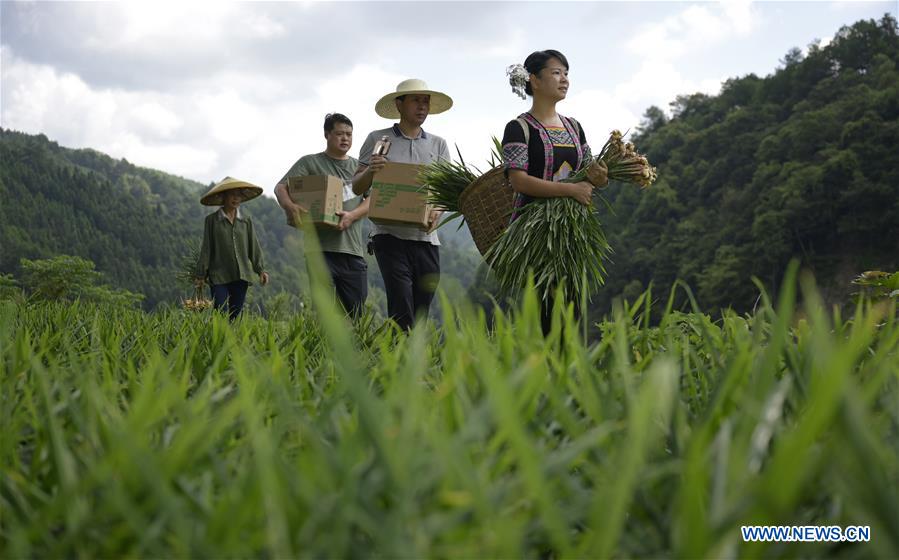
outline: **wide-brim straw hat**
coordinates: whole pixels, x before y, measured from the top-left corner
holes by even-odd
[[[220,206],[224,204],[224,194],[228,191],[240,189],[243,196],[243,203],[259,196],[263,193],[263,189],[248,182],[239,180],[232,177],[227,177],[215,185],[205,194],[201,198],[200,203],[207,206]]]
[[[447,95],[441,92],[429,89],[427,84],[423,80],[417,79],[407,79],[398,84],[395,92],[392,92],[385,95],[376,103],[375,110],[378,115],[384,118],[391,119],[396,119],[400,118],[400,114],[396,107],[395,100],[399,96],[420,94],[430,96],[430,104],[429,115],[438,114],[447,111],[452,107],[453,103],[452,99]]]

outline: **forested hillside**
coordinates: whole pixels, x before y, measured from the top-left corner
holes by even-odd
[[[798,49],[790,50],[775,73],[763,78],[752,75],[728,80],[717,97],[700,94],[680,96],[672,103],[672,118],[656,107],[649,108],[634,141],[658,168],[659,181],[645,192],[614,184],[606,192],[614,212],[602,211],[615,252],[608,282],[594,302],[596,313],[607,313],[611,299],[621,293],[634,298],[652,282],[658,293],[666,294],[677,277],[692,286],[704,308],[729,306],[742,311],[752,307],[759,293],[749,278],[756,276],[771,288],[778,286],[787,263],[794,256],[813,271],[831,302],[846,298],[851,277],[868,268],[899,269],[899,39],[896,20],[888,14],[878,22],[870,19],[841,29],[828,46],[810,45],[805,55]]]
[[[0,128],[0,272],[18,276],[21,258],[35,259],[64,254],[80,256],[94,262],[109,284],[145,295],[144,306],[151,309],[162,302],[176,302],[190,290],[176,282],[175,273],[191,245],[200,243],[204,215],[212,210],[199,204],[199,197],[209,186],[112,158],[92,149],[67,149],[41,135],[29,135]],[[306,277],[301,235],[286,226],[283,213],[272,198],[259,198],[242,207],[253,218],[272,277],[272,285],[264,291],[251,291],[252,300],[259,301],[283,291],[299,296]],[[477,262],[476,251],[465,234],[453,234],[454,226],[440,230],[447,242],[443,255],[447,277],[454,276],[464,285],[470,284]],[[373,302],[379,304],[384,297],[378,290],[384,286],[373,259],[369,271]]]
[[[3,202],[0,217],[0,236],[3,240],[3,249],[0,253],[0,272],[16,274],[21,258],[44,258],[60,254],[76,255],[93,261],[109,282],[116,286],[146,295],[145,305],[152,307],[164,300],[175,301],[183,291],[175,282],[175,269],[191,243],[199,243],[203,216],[210,210],[198,204],[199,194],[209,187],[154,170],[138,167],[124,160],[116,160],[93,150],[73,150],[61,147],[42,135],[34,136],[0,129],[0,192]],[[281,284],[296,271],[278,265],[285,242],[284,232],[269,226],[277,210],[264,202],[247,205],[246,210],[257,218],[257,228],[265,250],[277,273],[272,276]]]
[[[795,257],[815,273],[828,301],[846,301],[851,277],[866,269],[899,270],[899,34],[896,20],[887,14],[879,21],[862,21],[840,30],[829,45],[790,50],[774,73],[765,77],[750,75],[726,81],[719,95],[680,95],[672,104],[671,117],[651,106],[633,140],[658,168],[659,181],[646,191],[615,184],[605,191],[612,210],[600,208],[614,251],[607,284],[594,299],[592,317],[606,315],[615,296],[635,297],[652,283],[656,295],[666,294],[677,278],[687,281],[706,310],[730,307],[742,312],[753,307],[759,294],[751,279],[754,275],[771,289],[779,285],[788,261]],[[45,138],[0,129],[0,273],[17,273],[21,257],[33,259],[68,253],[92,260],[113,286],[144,294],[147,309],[186,293],[175,281],[175,270],[190,244],[199,242],[203,215],[210,210],[198,204],[199,195],[209,186],[113,159],[93,150],[69,150]],[[285,226],[283,214],[271,198],[251,202],[244,208],[254,218],[273,277],[272,289],[251,291],[252,298],[270,297],[282,291],[299,295],[305,275],[300,235]],[[444,284],[472,285],[480,260],[465,229],[458,234],[452,224],[442,229]],[[372,258],[369,271],[373,303],[383,305],[382,281]]]

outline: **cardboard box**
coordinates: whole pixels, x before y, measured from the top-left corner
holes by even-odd
[[[312,175],[314,176],[288,177],[287,193],[293,201],[307,209],[308,213],[303,219],[311,219],[314,224],[336,227],[340,219],[336,212],[343,210],[343,181],[336,177],[325,175]]]
[[[414,225],[427,230],[429,214],[432,207],[427,204],[427,191],[421,187],[417,177],[423,165],[388,162],[383,169],[375,174],[372,182],[369,218],[374,222],[380,224],[405,225]]]

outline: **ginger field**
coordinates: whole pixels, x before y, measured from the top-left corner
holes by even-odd
[[[284,322],[248,315],[233,325],[210,313],[128,311],[91,304],[0,302],[0,558],[71,557],[558,558],[899,557],[899,332],[895,303],[862,304],[849,316],[822,307],[810,282],[796,282],[794,270],[775,303],[763,297],[754,315],[706,315],[665,309],[661,321],[649,321],[650,293],[601,324],[602,340],[585,345],[580,326],[558,308],[553,333],[544,338],[533,293],[511,312],[498,312],[491,323],[467,303],[441,299],[443,325],[421,324],[407,336],[368,319],[351,326],[323,293],[315,294],[317,305]],[[869,542],[743,542],[743,525],[870,526]]]

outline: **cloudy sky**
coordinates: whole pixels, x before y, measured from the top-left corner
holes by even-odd
[[[468,2],[248,2],[98,3],[0,2],[0,78],[0,127],[45,135],[65,146],[94,148],[120,158],[206,183],[232,174],[270,189],[299,155],[323,150],[321,123],[326,112],[344,112],[355,122],[354,157],[368,131],[390,125],[374,113],[374,103],[404,78],[417,77],[453,97],[456,105],[449,112],[429,118],[424,127],[458,145],[467,160],[483,163],[489,155],[491,135],[501,135],[505,123],[530,107],[511,92],[504,74],[507,65],[522,61],[533,50],[552,48],[565,52],[571,65],[569,98],[558,106],[561,113],[576,117],[595,144],[612,128],[634,128],[650,104],[666,109],[677,94],[718,91],[721,81],[750,73],[769,75],[792,46],[804,48],[815,39],[827,42],[842,25],[896,11],[896,2],[578,2],[574,3]]]

